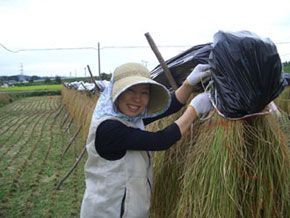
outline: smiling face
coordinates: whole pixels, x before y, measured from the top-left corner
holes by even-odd
[[[147,106],[149,102],[150,96],[150,85],[148,84],[138,84],[127,89],[118,97],[116,102],[118,110],[126,115],[130,117],[135,117],[142,113]]]

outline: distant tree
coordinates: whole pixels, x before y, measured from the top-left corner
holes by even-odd
[[[56,76],[55,79],[55,83],[57,84],[61,84],[62,82],[61,78],[58,76]]]
[[[37,80],[41,78],[39,76],[34,75],[31,77],[33,80]]]
[[[9,76],[9,78],[8,76],[9,80],[19,81],[19,77],[17,76]]]
[[[101,73],[100,78],[102,80],[108,80],[108,82],[111,78],[111,74]]]
[[[286,73],[290,73],[290,62],[287,62],[287,61],[283,63],[283,71]]]
[[[44,83],[46,84],[50,84],[51,83],[51,79],[49,77],[45,77],[45,79]]]
[[[33,83],[34,81],[33,77],[30,77],[28,81],[30,82],[28,83]]]

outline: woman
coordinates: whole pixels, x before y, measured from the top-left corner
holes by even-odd
[[[148,218],[149,214],[153,169],[150,151],[165,150],[178,141],[198,115],[208,112],[211,108],[208,92],[200,94],[193,99],[181,117],[166,128],[156,133],[145,131],[144,126],[156,120],[176,112],[183,107],[193,90],[194,85],[204,77],[209,75],[208,65],[198,65],[192,72],[182,86],[171,96],[164,86],[150,79],[149,71],[143,65],[135,63],[127,63],[117,68],[114,72],[109,85],[100,96],[92,118],[87,144],[88,159],[85,166],[86,187],[81,210],[81,217],[86,218],[94,217],[105,218]]]

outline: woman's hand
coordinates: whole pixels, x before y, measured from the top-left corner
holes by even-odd
[[[199,82],[204,78],[210,75],[210,65],[206,64],[198,64],[179,88],[176,90],[175,94],[178,100],[181,104],[185,104],[192,93],[195,85]]]
[[[182,136],[186,131],[187,131],[192,123],[199,115],[204,114],[208,112],[213,108],[211,103],[209,93],[207,92],[203,92],[205,93],[202,93],[193,98],[191,102],[181,117],[174,122],[178,125]]]
[[[197,117],[198,115],[204,114],[210,111],[213,107],[210,100],[210,96],[208,92],[204,92],[204,93],[199,94],[193,98],[189,105],[187,106],[191,107],[195,112]]]
[[[189,85],[194,86],[198,83],[204,78],[210,75],[210,65],[206,64],[198,64],[193,70],[187,78],[186,81]]]

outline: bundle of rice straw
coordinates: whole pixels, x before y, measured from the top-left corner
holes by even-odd
[[[154,218],[176,218],[176,215],[178,207],[177,203],[182,190],[182,185],[183,183],[182,176],[184,169],[184,165],[186,161],[187,154],[187,150],[195,143],[196,136],[198,135],[199,127],[203,121],[197,120],[192,126],[190,131],[185,135],[174,145],[169,149],[165,151],[159,151],[153,153],[154,166],[154,180],[152,193],[151,208],[151,217]],[[181,116],[187,107],[187,104],[199,93],[194,92],[189,99],[185,107],[178,112],[170,116],[166,117],[151,124],[146,127],[147,130],[154,132],[164,128],[171,124]]]
[[[254,117],[247,120],[230,121],[219,116],[216,112],[212,112],[210,119],[202,123],[197,122],[191,135],[184,136],[179,142],[167,151],[154,153],[154,182],[151,213],[152,218],[175,217],[225,217],[237,217],[241,218],[256,217],[286,217],[290,214],[289,207],[289,172],[290,162],[289,157],[290,139],[290,124],[289,119],[281,125],[274,114]],[[174,121],[182,112],[156,122],[149,127],[152,131],[161,129]]]
[[[278,107],[280,110],[280,111],[284,112],[290,116],[290,88],[289,86],[284,89],[284,90],[275,101],[275,103]]]
[[[151,215],[153,218],[162,217],[172,218],[176,217],[174,212],[177,210],[177,200],[180,193],[182,182],[181,177],[183,172],[186,155],[186,151],[193,142],[190,133],[189,135],[184,136],[174,145],[168,150],[164,151],[154,152],[154,179],[152,196],[151,209]],[[179,118],[186,108],[185,107],[175,114],[157,121],[147,126],[147,130],[152,131],[157,131],[166,127],[172,123]],[[195,95],[194,93],[192,97]]]
[[[289,86],[284,89],[284,91],[277,97],[279,98],[275,99],[275,104],[277,105],[278,109],[280,112],[278,119],[282,129],[288,137],[290,134],[290,88]]]
[[[78,126],[82,126],[83,139],[86,140],[89,130],[92,115],[99,96],[99,93],[93,94],[90,92],[86,91],[82,91],[82,92],[75,89],[63,87],[62,90],[62,101],[63,103],[66,107],[69,112],[71,117],[77,122]]]
[[[251,217],[289,217],[290,212],[289,203],[289,169],[290,165],[289,156],[289,134],[283,133],[275,115],[271,114],[252,118],[245,120],[230,121],[223,118],[214,111],[211,119],[207,120],[200,128],[200,132],[195,145],[190,147],[188,151],[184,167],[182,192],[178,202],[176,217],[214,217],[216,218],[221,217],[225,218],[232,217],[246,218]]]

